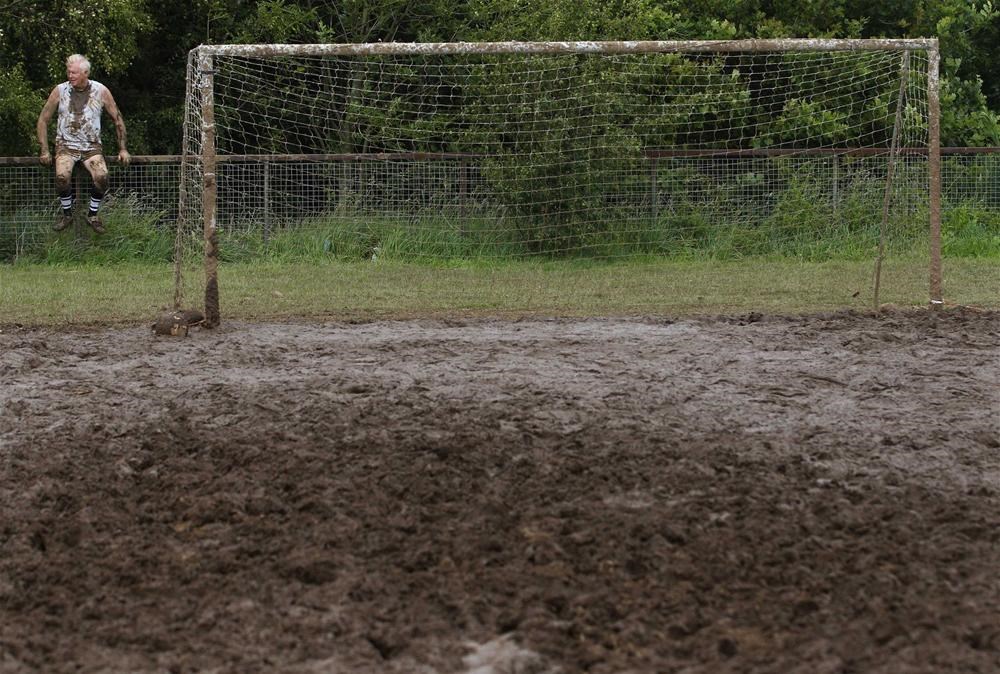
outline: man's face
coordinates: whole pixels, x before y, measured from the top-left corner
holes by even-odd
[[[79,89],[85,88],[88,82],[88,76],[78,63],[74,63],[67,66],[67,79],[74,88]]]

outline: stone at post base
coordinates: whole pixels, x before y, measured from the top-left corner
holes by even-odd
[[[179,309],[162,313],[151,327],[155,335],[182,337],[187,336],[190,328],[204,322],[204,316],[201,312],[191,309]]]

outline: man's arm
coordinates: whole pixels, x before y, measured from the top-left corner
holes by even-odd
[[[59,98],[58,88],[54,88],[43,107],[38,119],[36,127],[37,138],[40,146],[40,153],[39,157],[42,164],[46,165],[50,165],[52,161],[49,151],[48,140],[48,127],[53,115],[58,106]]]
[[[128,166],[131,160],[131,156],[127,149],[127,133],[124,120],[116,103],[110,89],[105,88],[104,93],[104,103],[105,109],[115,124],[119,149],[118,157],[123,166]]]

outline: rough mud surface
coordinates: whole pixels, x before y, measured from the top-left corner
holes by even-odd
[[[419,321],[363,324],[225,324],[214,332],[195,328],[187,338],[155,337],[147,327],[66,331],[3,328],[0,350],[0,671],[541,673],[752,672],[998,672],[1000,668],[1000,328],[997,314],[950,311],[778,318]]]

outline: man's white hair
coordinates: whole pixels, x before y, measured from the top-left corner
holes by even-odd
[[[81,69],[87,74],[90,75],[91,65],[88,59],[81,54],[71,54],[66,60],[66,66],[68,67],[73,64],[78,64]]]

